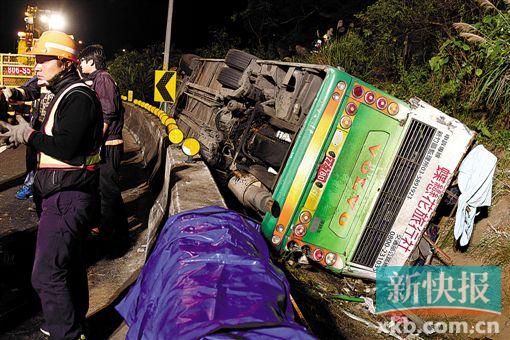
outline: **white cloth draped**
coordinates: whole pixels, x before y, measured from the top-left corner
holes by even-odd
[[[483,206],[490,206],[492,197],[492,187],[493,177],[496,166],[497,158],[482,145],[478,145],[466,156],[459,168],[458,179],[458,185],[461,192],[458,201],[458,206],[454,234],[455,238],[462,247],[468,244],[472,234],[475,216],[477,215],[476,209]]]

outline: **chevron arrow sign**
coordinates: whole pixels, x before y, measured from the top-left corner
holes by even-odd
[[[159,102],[168,102],[172,103],[175,102],[176,90],[176,71],[157,70],[155,71],[154,94],[154,101]]]

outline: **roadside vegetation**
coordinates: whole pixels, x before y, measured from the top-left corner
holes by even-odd
[[[132,50],[119,52],[112,61],[107,65],[110,72],[114,77],[118,84],[121,93],[126,94],[128,90],[133,90],[135,98],[148,102],[152,102],[153,98],[153,94],[154,70],[160,69],[163,61],[163,45],[150,45],[140,51]]]

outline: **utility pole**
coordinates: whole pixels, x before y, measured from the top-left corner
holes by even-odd
[[[164,70],[168,70],[169,62],[169,58],[171,39],[172,18],[173,14],[173,5],[174,1],[173,0],[169,0],[168,8],[167,21],[166,29],[165,44],[164,51],[163,68]]]

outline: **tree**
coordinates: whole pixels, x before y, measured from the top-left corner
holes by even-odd
[[[364,8],[375,0],[346,1],[328,0],[283,0],[279,1],[261,0],[248,0],[245,9],[235,13],[232,17],[233,22],[238,24],[242,29],[243,42],[242,47],[263,58],[276,58],[280,59],[295,54],[295,45],[311,46],[317,35],[321,36],[330,28],[336,29],[339,20],[345,20],[347,25],[352,19],[352,15]]]
[[[125,94],[129,90],[133,90],[135,99],[136,97],[146,102],[152,102],[153,94],[154,70],[162,69],[163,45],[151,45],[140,51],[135,50],[118,53],[113,61],[109,63],[108,68],[110,72],[118,84],[121,92]]]

